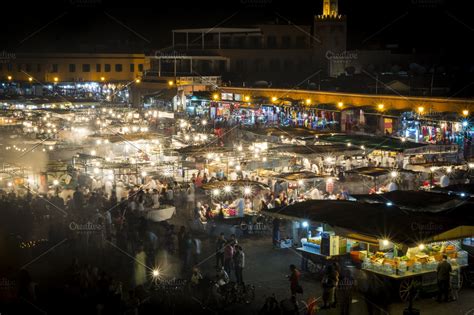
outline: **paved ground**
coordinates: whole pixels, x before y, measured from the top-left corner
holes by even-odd
[[[244,271],[244,280],[248,283],[253,284],[256,289],[256,300],[250,305],[237,305],[228,310],[228,314],[255,314],[262,306],[266,297],[275,294],[278,301],[289,297],[289,282],[286,277],[289,272],[289,264],[300,265],[301,259],[297,251],[293,249],[274,249],[269,236],[240,237],[239,241],[246,254],[246,267]],[[40,251],[25,260],[30,264],[26,266],[32,275],[34,280],[40,283],[51,282],[61,282],[62,273],[72,261],[71,250],[59,244],[56,249],[43,255]],[[133,267],[133,259],[111,245],[107,245],[103,250],[92,249],[83,253],[79,258],[83,261],[89,261],[108,271],[125,284],[130,283]],[[474,288],[461,290],[459,301],[445,304],[439,304],[430,298],[425,298],[415,301],[414,306],[421,310],[421,314],[452,314],[469,315],[474,314]],[[372,306],[374,311],[372,314],[402,314],[406,305],[397,301],[391,303],[383,310],[375,304],[381,304],[381,300],[376,298],[367,301],[365,297],[355,293],[350,314],[370,314],[368,306]],[[200,266],[203,272],[211,276],[215,274],[215,259],[214,255],[215,243],[215,236],[210,236],[208,232],[201,231],[194,233],[203,240],[203,252],[200,258]],[[304,274],[301,281],[305,294],[298,299],[305,301],[313,297],[319,298],[322,293],[320,282]],[[165,257],[160,253],[155,260],[161,266],[168,277],[179,277],[180,267],[178,259],[172,256]],[[189,228],[192,224],[181,213],[170,222],[178,226],[185,225]],[[222,231],[228,236],[233,230],[228,226],[218,226],[215,233]],[[337,308],[329,310],[322,310],[317,314],[340,314],[340,310]]]
[[[245,308],[246,313],[255,312],[264,304],[265,297],[275,294],[278,301],[290,296],[289,283],[286,276],[289,272],[289,265],[294,264],[299,267],[302,258],[295,249],[274,249],[269,236],[256,236],[238,239],[246,254],[246,267],[244,273],[244,280],[256,286],[256,300],[249,308]],[[415,301],[414,307],[421,310],[421,314],[451,314],[474,315],[474,288],[462,289],[459,301],[440,304],[428,296]],[[373,314],[402,314],[408,304],[397,301],[392,302],[384,309],[378,306],[379,301],[370,301],[360,294],[355,294],[351,308],[351,314],[370,314],[371,307]],[[320,298],[322,294],[320,282],[307,275],[303,275],[302,282],[304,292],[303,297],[299,296],[299,300],[306,301],[313,297]],[[205,260],[201,266],[204,272],[212,272],[215,262],[213,254],[215,237],[206,237],[203,242],[204,250],[201,259]],[[337,308],[328,310],[320,310],[317,314],[340,314],[340,310]],[[224,231],[228,236],[232,229],[224,227],[219,227],[216,233]],[[178,216],[176,223],[183,223]]]

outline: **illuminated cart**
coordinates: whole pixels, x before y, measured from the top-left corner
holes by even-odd
[[[252,218],[258,217],[260,213],[260,209],[262,194],[269,191],[269,187],[259,182],[243,180],[237,180],[235,181],[216,181],[205,184],[202,187],[211,198],[211,206],[214,218],[233,221],[237,224],[246,225],[246,228],[258,226],[252,223],[258,219],[253,220]]]
[[[309,237],[310,246],[303,245],[299,250],[306,255],[317,256],[324,258],[338,258],[337,254],[341,254],[341,239],[346,239],[345,254],[350,259],[350,263],[366,273],[365,277],[380,278],[399,299],[406,300],[410,297],[410,289],[415,285],[418,292],[429,293],[436,290],[436,268],[443,255],[447,255],[455,273],[462,283],[466,278],[466,273],[469,269],[469,256],[460,240],[474,236],[474,215],[469,210],[472,205],[460,199],[458,203],[448,201],[451,206],[447,208],[441,208],[436,211],[428,205],[422,209],[409,208],[408,203],[398,205],[397,198],[390,202],[348,201],[312,200],[299,203],[280,209],[270,209],[265,211],[271,215],[309,222],[322,222],[323,232],[328,230],[330,240],[324,244],[323,233],[319,242]],[[387,193],[385,198],[393,197]],[[323,248],[329,245],[329,250]],[[435,199],[440,197],[433,195]]]

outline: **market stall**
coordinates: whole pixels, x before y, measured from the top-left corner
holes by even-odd
[[[202,187],[211,198],[213,217],[225,219],[242,218],[245,216],[254,216],[259,214],[261,204],[262,194],[270,189],[268,186],[259,182],[243,180],[237,180],[235,181],[214,181],[203,185]]]
[[[472,237],[474,233],[474,216],[467,210],[470,206],[463,203],[456,207],[446,210],[437,211],[408,211],[388,202],[384,204],[376,203],[364,203],[349,201],[326,201],[312,200],[277,209],[268,209],[265,213],[275,216],[323,224],[323,231],[328,230],[330,235],[346,238],[345,252],[349,254],[353,263],[359,266],[367,272],[389,279],[397,294],[404,301],[408,296],[408,289],[414,282],[421,283],[422,290],[429,292],[435,283],[437,262],[446,254],[451,264],[460,271],[467,266],[467,253],[461,248],[461,240]],[[323,248],[323,233],[320,239],[314,239],[312,232],[309,238],[309,246],[303,246],[302,251],[315,253],[321,255]],[[341,253],[342,243],[335,241],[331,244],[331,239],[325,243],[330,245],[329,256]]]
[[[358,187],[362,189],[352,189],[353,192],[363,193],[364,190],[370,193],[380,193],[398,190],[412,190],[421,186],[422,180],[419,173],[411,170],[382,167],[363,167],[346,171],[346,180],[359,183],[362,182],[363,184]],[[369,180],[364,184],[364,178]]]

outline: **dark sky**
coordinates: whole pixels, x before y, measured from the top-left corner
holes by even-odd
[[[309,1],[293,0],[238,0],[204,1],[156,1],[62,0],[64,1],[38,2],[17,1],[9,3],[15,6],[2,14],[2,23],[10,27],[3,30],[0,49],[8,52],[31,51],[63,51],[80,49],[87,50],[94,46],[98,50],[116,49],[140,51],[158,49],[168,45],[171,41],[170,29],[190,27],[235,26],[251,25],[256,23],[275,22],[278,16],[280,24],[289,21],[294,23],[312,25],[313,15],[321,13],[322,0]],[[340,12],[348,17],[348,43],[349,49],[384,47],[388,44],[394,44],[394,51],[409,52],[413,51],[462,57],[458,61],[471,54],[468,49],[474,36],[474,24],[471,18],[471,10],[465,5],[470,1],[440,0],[339,0]]]

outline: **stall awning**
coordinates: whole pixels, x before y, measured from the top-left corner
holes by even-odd
[[[468,238],[474,236],[474,226],[460,226],[455,228],[437,235],[433,237],[432,241],[446,241],[450,240]]]
[[[445,193],[439,193],[424,191],[400,191],[398,190],[382,194],[354,195],[350,196],[360,202],[385,204],[390,201],[394,205],[403,209],[408,209],[414,211],[424,211],[437,212],[455,208],[467,202],[455,195],[449,195]]]
[[[332,133],[334,135],[339,135],[329,130],[325,131],[306,129],[308,128],[297,128],[279,127],[277,128],[272,128],[256,129],[248,128],[243,130],[259,135],[266,136],[273,136],[280,137],[282,136],[286,138],[300,138],[315,137],[321,135]]]
[[[197,156],[203,156],[208,154],[209,153],[228,153],[233,151],[233,149],[232,148],[203,145],[196,146],[190,145],[192,146],[188,146],[175,150],[181,154]]]
[[[378,177],[384,175],[386,175],[394,171],[406,173],[416,173],[418,172],[403,169],[397,170],[391,169],[393,168],[379,167],[363,167],[355,169],[348,171],[347,172],[347,173],[351,173],[374,178],[374,177]]]
[[[300,171],[302,172],[297,172],[283,173],[276,175],[275,178],[284,180],[289,181],[307,180],[314,179],[322,179],[329,178],[329,176],[322,176],[310,171]]]
[[[387,239],[394,242],[410,246],[433,241],[437,238],[447,239],[452,236],[454,240],[460,235],[465,237],[465,233],[469,234],[470,230],[466,229],[462,230],[464,234],[460,233],[445,233],[463,226],[474,227],[474,219],[465,217],[454,214],[464,210],[453,209],[438,213],[415,211],[406,211],[394,206],[388,206],[384,204],[370,204],[350,201],[316,200],[311,200],[284,207],[266,210],[265,213],[274,216],[283,216],[289,218],[304,220],[327,224],[335,229],[340,228],[352,231],[357,234],[374,239]]]
[[[270,148],[270,151],[277,151],[281,153],[284,153],[300,155],[306,155],[325,156],[330,155],[334,156],[341,155],[354,155],[361,154],[365,151],[356,147],[349,147],[346,145],[285,145],[281,146]]]
[[[416,143],[408,141],[403,141],[397,138],[384,136],[356,135],[348,135],[338,134],[336,135],[323,135],[319,136],[320,139],[325,141],[337,143],[345,143],[343,144],[351,143],[352,145],[360,147],[363,146],[368,149],[388,151],[402,152],[407,149],[416,148],[421,147],[427,144]]]
[[[220,189],[222,189],[227,186],[234,187],[255,187],[259,189],[265,190],[270,188],[268,186],[262,183],[256,181],[244,180],[236,180],[234,181],[228,180],[224,181],[215,181],[208,183],[205,184],[201,187],[205,190]]]

